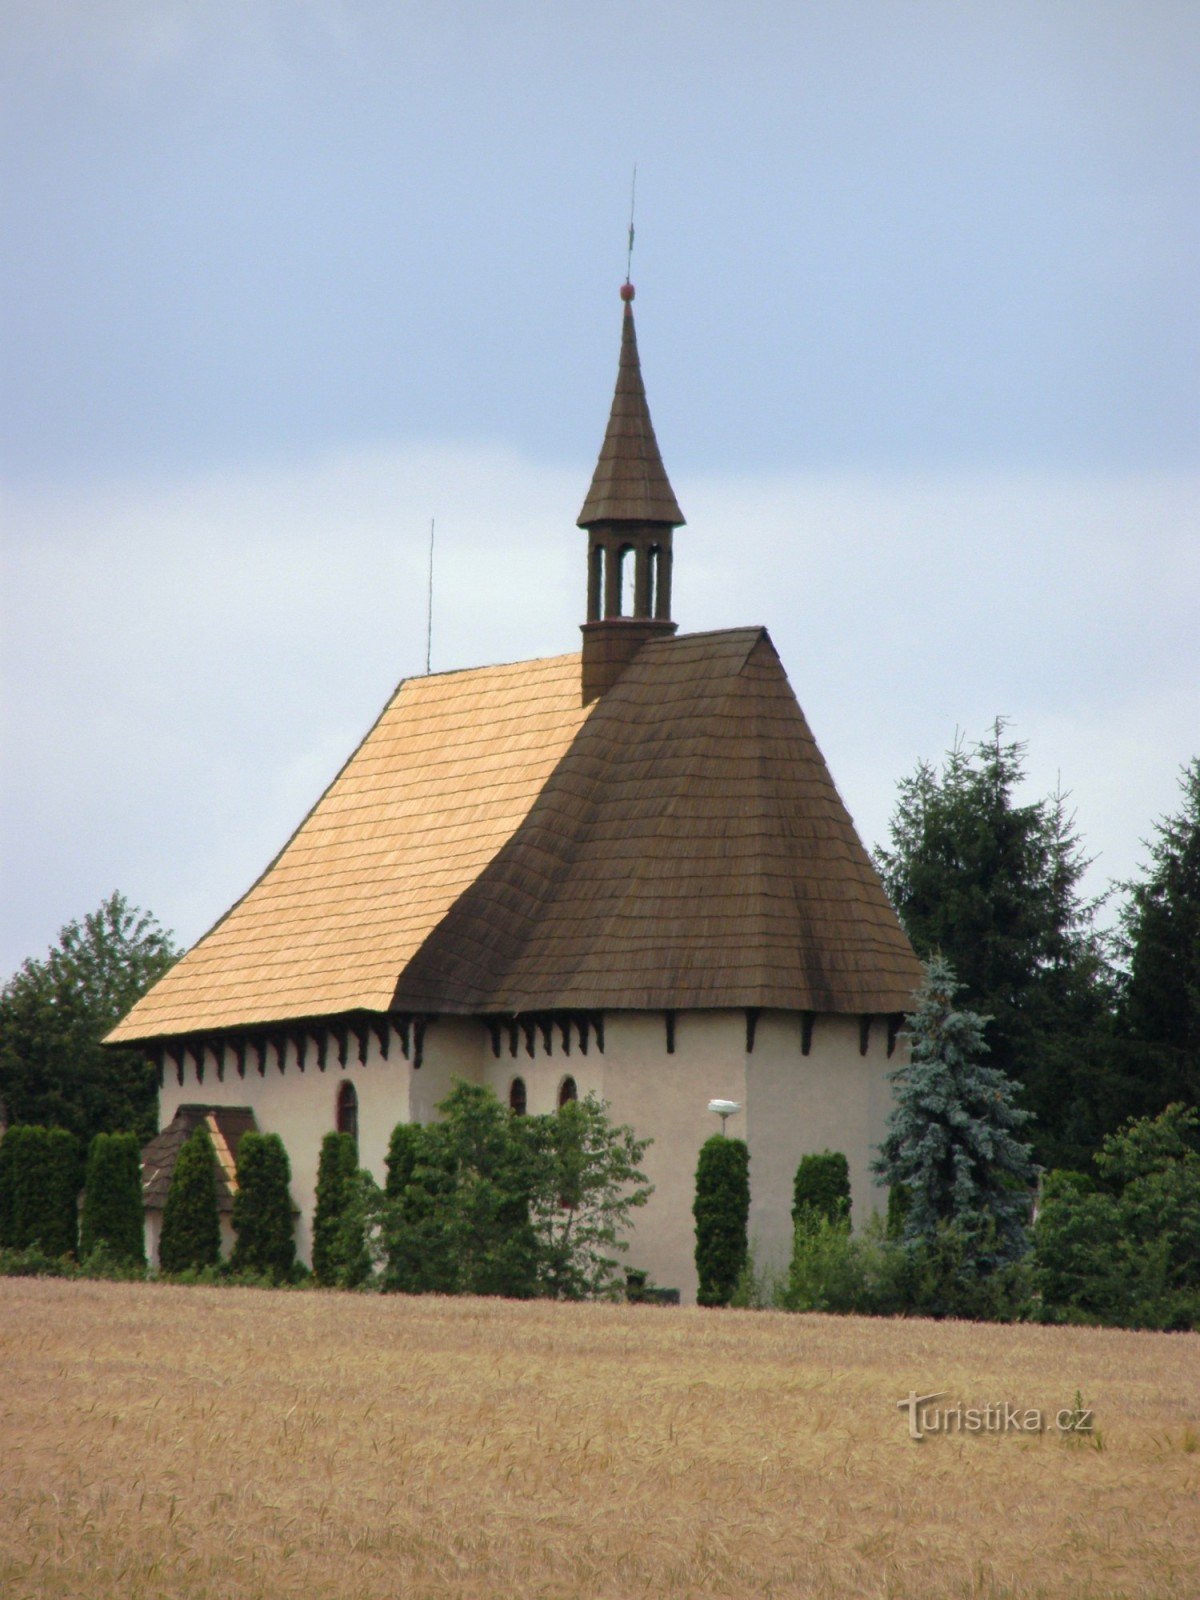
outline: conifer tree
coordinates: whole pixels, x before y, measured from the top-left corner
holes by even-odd
[[[288,1281],[296,1256],[292,1202],[290,1192],[290,1164],[280,1135],[246,1132],[239,1143],[237,1162],[237,1189],[233,1201],[232,1224],[237,1236],[230,1264],[234,1270],[258,1273],[272,1278],[277,1284]]]
[[[200,1124],[185,1143],[176,1161],[164,1209],[159,1251],[160,1268],[165,1273],[173,1274],[218,1265],[220,1258],[220,1226],[217,1193],[217,1157],[207,1127]]]
[[[84,1260],[99,1246],[104,1246],[114,1259],[130,1266],[146,1266],[141,1161],[137,1137],[132,1133],[99,1133],[92,1141],[88,1155],[80,1237],[80,1255]]]
[[[826,1150],[802,1156],[795,1175],[794,1186],[793,1222],[797,1225],[822,1217],[830,1222],[849,1221],[851,1196],[847,1159],[843,1153]]]
[[[81,1184],[81,1168],[78,1141],[66,1129],[19,1125],[8,1129],[0,1146],[0,1223],[6,1232],[2,1242],[18,1250],[36,1247],[52,1257],[75,1255],[77,1243],[78,1195]]]
[[[350,1134],[331,1132],[323,1139],[319,1162],[313,1225],[312,1263],[314,1276],[320,1285],[330,1287],[342,1283],[355,1255],[347,1224],[351,1220],[355,1200],[358,1163],[356,1142]]]
[[[907,1202],[902,1237],[907,1245],[936,1246],[940,1228],[953,1227],[966,1245],[970,1271],[984,1273],[1022,1256],[1027,1248],[1026,1227],[1036,1170],[1029,1147],[1016,1136],[1031,1115],[1014,1104],[1015,1085],[1001,1070],[982,1064],[984,1017],[954,1006],[957,983],[948,962],[938,956],[930,961],[916,1010],[907,1020],[910,1037],[910,1063],[888,1075],[896,1088],[888,1135],[872,1168],[886,1183],[904,1186]]]
[[[699,1280],[698,1303],[707,1306],[728,1306],[748,1258],[749,1174],[749,1152],[744,1141],[716,1134],[700,1148],[693,1213],[696,1227],[695,1259]]]

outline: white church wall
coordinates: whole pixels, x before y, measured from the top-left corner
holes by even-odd
[[[745,1020],[742,1012],[684,1013],[677,1018],[674,1054],[668,1054],[663,1013],[610,1016],[606,1019],[603,1088],[615,1122],[630,1124],[640,1138],[653,1138],[642,1167],[656,1189],[647,1206],[637,1211],[627,1261],[630,1266],[646,1270],[657,1285],[680,1289],[683,1303],[694,1304],[697,1287],[693,1206],[695,1171],[700,1147],[720,1126],[706,1105],[711,1098],[726,1098],[746,1103]],[[740,1116],[731,1120],[730,1133],[739,1133]]]
[[[900,1063],[901,1044],[888,1060],[886,1020],[874,1019],[865,1056],[860,1053],[859,1019],[853,1017],[817,1016],[807,1057],[801,1051],[799,1018],[778,1012],[760,1018],[753,1053],[747,1057],[747,1104],[746,1135],[750,1149],[751,1191],[750,1236],[759,1270],[774,1274],[787,1270],[792,1238],[791,1211],[795,1170],[802,1155],[829,1149],[847,1156],[855,1227],[860,1227],[874,1210],[884,1207],[887,1198],[869,1170],[875,1147],[883,1138],[892,1095],[886,1074]]]

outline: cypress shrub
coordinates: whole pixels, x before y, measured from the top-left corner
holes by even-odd
[[[821,1217],[832,1223],[848,1220],[850,1215],[850,1188],[847,1159],[844,1154],[827,1150],[818,1153],[808,1154],[801,1159],[795,1175],[792,1217],[795,1224],[812,1223]]]
[[[417,1164],[422,1143],[422,1126],[414,1123],[400,1123],[395,1127],[391,1136],[386,1163],[385,1193],[388,1199],[398,1199],[402,1197]]]
[[[201,1123],[186,1141],[176,1162],[164,1208],[159,1260],[161,1271],[172,1274],[218,1265],[220,1258],[220,1229],[217,1194],[217,1161],[214,1147],[207,1128]]]
[[[80,1256],[85,1259],[102,1244],[115,1261],[145,1268],[144,1225],[141,1161],[137,1136],[132,1133],[99,1133],[92,1140],[88,1155],[80,1239]]]
[[[696,1226],[695,1260],[699,1279],[698,1301],[702,1306],[728,1306],[748,1258],[749,1158],[746,1142],[716,1134],[701,1147],[696,1179],[696,1192],[693,1210]]]
[[[356,1197],[358,1164],[356,1143],[351,1135],[331,1132],[323,1139],[319,1163],[313,1226],[312,1264],[314,1276],[319,1284],[328,1287],[338,1284],[355,1254],[347,1225],[352,1205]]]
[[[66,1129],[21,1125],[9,1129],[3,1139],[3,1172],[0,1176],[0,1203],[8,1248],[23,1250],[36,1246],[51,1258],[75,1254],[77,1241],[80,1158],[78,1139]]]
[[[237,1236],[230,1264],[235,1270],[248,1271],[270,1276],[277,1283],[288,1280],[295,1262],[295,1246],[290,1188],[290,1164],[280,1136],[247,1131],[240,1142],[237,1161],[237,1190],[233,1202],[232,1222]]]

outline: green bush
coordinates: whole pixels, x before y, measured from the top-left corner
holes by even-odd
[[[844,1154],[828,1150],[805,1155],[798,1165],[794,1182],[793,1222],[798,1224],[805,1218],[823,1217],[832,1222],[850,1218],[851,1195],[847,1160]]]
[[[220,1260],[220,1228],[217,1193],[217,1159],[209,1131],[202,1123],[186,1141],[176,1161],[164,1209],[159,1251],[159,1267],[164,1273],[174,1275],[217,1266]]]
[[[105,1259],[145,1268],[144,1224],[141,1161],[137,1137],[132,1133],[99,1133],[92,1141],[88,1154],[80,1235],[80,1256],[90,1264],[100,1249],[106,1252]]]
[[[318,1284],[325,1287],[343,1285],[357,1277],[361,1282],[361,1264],[365,1256],[356,1205],[358,1162],[356,1142],[350,1134],[331,1132],[323,1140],[319,1162],[314,1215],[312,1256],[313,1274]]]
[[[259,1274],[274,1283],[287,1282],[295,1262],[294,1222],[290,1186],[290,1164],[280,1135],[246,1132],[240,1142],[237,1161],[237,1189],[233,1202],[232,1223],[237,1237],[230,1261],[231,1272]]]
[[[0,1246],[20,1251],[36,1246],[51,1257],[74,1256],[77,1247],[78,1195],[81,1184],[79,1141],[67,1129],[20,1125],[9,1129],[0,1144]]]
[[[696,1188],[693,1212],[696,1228],[695,1261],[699,1279],[698,1303],[705,1306],[728,1306],[748,1259],[749,1173],[749,1153],[744,1141],[716,1134],[702,1146],[696,1176]]]

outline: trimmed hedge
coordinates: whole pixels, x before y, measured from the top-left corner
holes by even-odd
[[[350,1134],[331,1132],[323,1139],[319,1163],[314,1215],[312,1260],[313,1274],[319,1284],[330,1287],[346,1282],[346,1272],[356,1270],[358,1256],[362,1255],[360,1238],[358,1251],[351,1236],[351,1211],[357,1197],[358,1154],[356,1142]]]
[[[233,1202],[232,1222],[237,1236],[230,1263],[232,1270],[262,1273],[278,1283],[288,1280],[294,1266],[296,1254],[290,1184],[290,1163],[280,1135],[246,1132],[240,1142],[237,1161],[237,1190]]]
[[[217,1265],[220,1259],[220,1227],[217,1196],[217,1157],[208,1129],[200,1124],[185,1143],[176,1162],[164,1208],[162,1231],[159,1247],[159,1266],[164,1273],[175,1274]]]
[[[98,1133],[92,1141],[88,1155],[80,1236],[80,1255],[85,1260],[98,1246],[104,1246],[113,1261],[144,1268],[146,1264],[141,1159],[137,1136],[132,1133]]]
[[[844,1154],[827,1150],[805,1155],[797,1167],[794,1183],[793,1221],[797,1226],[804,1222],[810,1224],[821,1217],[832,1223],[847,1220],[850,1215],[851,1195],[847,1160]]]
[[[74,1256],[77,1246],[78,1196],[81,1185],[81,1159],[78,1139],[66,1129],[20,1125],[10,1128],[0,1142],[0,1247],[23,1251],[35,1246],[51,1257]]]
[[[695,1261],[699,1278],[698,1303],[707,1306],[726,1306],[730,1302],[748,1258],[749,1174],[749,1151],[744,1141],[719,1134],[712,1136],[701,1148],[696,1177],[696,1191],[693,1210],[696,1226]]]

